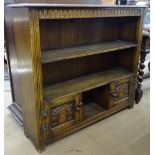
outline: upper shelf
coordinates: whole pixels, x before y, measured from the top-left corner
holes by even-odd
[[[75,58],[87,56],[97,54],[110,52],[118,50],[127,49],[127,48],[136,47],[137,45],[137,44],[132,42],[122,41],[118,40],[118,41],[105,42],[105,43],[96,44],[84,46],[75,47],[71,48],[67,48],[63,49],[53,50],[43,51],[42,54],[42,62],[43,64],[46,63],[58,61],[63,60]]]

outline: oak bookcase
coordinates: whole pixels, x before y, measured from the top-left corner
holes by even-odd
[[[141,46],[143,20],[143,16],[145,11],[145,7],[135,6],[104,6],[100,5],[72,4],[13,4],[7,6],[5,19],[6,29],[6,40],[8,49],[8,53],[12,93],[12,103],[9,107],[20,124],[23,125],[25,135],[30,138],[35,145],[38,151],[43,151],[46,145],[74,132],[128,107],[132,108],[134,104],[135,91],[139,57]]]

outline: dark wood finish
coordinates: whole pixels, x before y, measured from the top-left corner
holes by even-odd
[[[17,90],[14,91],[14,86],[12,86],[16,83],[15,76],[12,78],[11,70],[12,70],[10,62],[10,53],[8,52],[9,48],[7,43],[9,43],[7,42],[9,41],[5,42],[5,47],[7,59],[6,64],[7,62],[7,67],[9,74],[9,78],[11,90],[12,102],[12,103],[8,108],[13,114],[15,118],[19,123],[22,127],[23,125],[23,114],[21,108],[21,102],[17,102],[16,104],[15,100],[19,97],[17,97]],[[7,34],[6,30],[6,26],[4,27],[5,29],[5,40],[10,40],[9,39],[11,40],[12,39],[10,35],[10,39],[9,36]],[[12,53],[11,52],[11,56],[12,58],[12,54],[14,55],[14,53]],[[13,85],[13,81],[14,79],[14,83]],[[4,24],[5,26],[5,23]]]
[[[92,55],[103,53],[107,53],[109,52],[116,51],[133,47],[136,47],[137,45],[138,44],[122,41],[112,41],[114,42],[110,42],[98,44],[92,45],[82,46],[74,48],[69,48],[58,50],[46,51],[42,53],[42,63],[46,63],[58,61],[63,60],[74,58],[82,57]]]
[[[95,108],[97,111],[99,106],[100,107],[102,107],[99,109],[105,110],[110,108],[110,103],[109,105],[110,99],[110,85],[108,84],[106,85],[92,89],[82,93],[82,102],[85,107],[85,104],[88,110],[90,108],[88,107],[90,103],[91,105],[91,103],[96,106],[92,106],[94,107],[97,107],[97,109]]]
[[[110,70],[105,71],[90,75],[85,76],[68,81],[62,82],[64,83],[59,83],[55,85],[49,86],[44,88],[44,92],[45,100],[51,102],[61,97],[67,96],[75,94],[86,91],[92,89],[96,87],[99,87],[117,79],[121,78],[122,77],[130,76],[133,74],[127,70],[126,70],[119,68],[115,68]]]
[[[67,80],[72,80],[72,79],[91,74],[98,72],[103,71],[103,69],[107,69],[115,66],[116,63],[117,65],[116,54],[112,53],[110,53],[108,54],[96,55],[87,57],[83,57],[75,59],[72,59],[68,61],[61,61],[52,63],[44,64],[43,67],[43,72],[44,86],[47,86],[58,83],[59,82],[63,82]],[[52,69],[52,73],[51,71]],[[45,75],[47,76],[44,76]]]
[[[48,137],[47,138],[46,144],[48,144],[56,141],[64,137],[77,131],[94,123],[103,119],[104,118],[108,117],[109,116],[126,108],[130,106],[131,105],[127,102],[124,103],[119,105],[115,107],[108,110],[103,111],[86,119],[75,124],[76,125],[70,126],[66,131],[66,128],[65,128],[55,135],[52,135]]]
[[[150,52],[150,34],[148,33],[143,33],[142,45],[141,49],[140,58],[139,67],[137,80],[137,84],[135,98],[135,102],[138,104],[140,101],[143,95],[143,91],[142,84],[144,78],[146,78],[146,75],[144,75],[144,71],[143,71],[145,67],[145,63],[144,65],[146,55]],[[150,71],[150,68],[149,69]],[[149,78],[149,75],[148,76]]]
[[[117,106],[123,102],[130,102],[130,108],[132,108],[134,103],[133,99],[134,97],[134,93],[133,88],[134,80],[133,76],[129,78],[124,78],[120,80],[118,80],[111,82],[110,87],[110,93],[111,97],[110,100],[111,98],[110,103],[110,107],[114,107]]]
[[[123,18],[116,17],[111,20],[111,18],[106,17],[108,18],[96,18],[76,19],[48,20],[40,20],[41,45],[42,50],[44,51],[49,50],[55,52],[56,49],[69,48],[74,47],[79,46],[94,44],[100,44],[107,41],[107,42],[111,41],[124,40],[135,41],[136,29],[136,25],[137,17],[129,17]],[[129,31],[126,35],[125,33],[128,28],[132,34],[133,35],[128,35]],[[113,34],[110,33],[112,28],[113,30]],[[108,36],[104,35],[108,33],[109,34]],[[112,24],[115,23],[115,25]],[[50,30],[52,29],[53,31]]]
[[[39,150],[43,147],[42,142],[40,139],[40,134],[41,136],[40,129],[36,126],[39,126],[40,123],[39,118],[40,113],[39,112],[39,107],[35,105],[38,104],[38,100],[41,95],[41,93],[37,94],[37,92],[42,90],[40,87],[40,90],[35,84],[36,78],[39,82],[40,76],[35,71],[34,67],[34,63],[36,65],[38,71],[38,66],[36,60],[32,62],[32,57],[31,53],[35,47],[32,41],[36,42],[35,38],[33,38],[34,29],[33,28],[32,21],[29,17],[29,13],[28,8],[18,8],[20,9],[12,8],[7,8],[5,13],[6,13],[5,21],[6,23],[6,32],[7,38],[6,42],[8,43],[8,50],[10,58],[10,62],[12,79],[13,85],[14,99],[16,104],[22,109],[23,119],[24,132],[26,136],[30,138],[33,142],[38,150]],[[38,113],[39,114],[37,119],[36,117]],[[38,53],[36,57],[39,57]]]
[[[47,63],[42,65],[43,69],[43,81],[44,86],[47,86],[55,84],[59,82],[64,82],[68,80],[70,80],[83,76],[85,76],[93,74],[97,72],[101,72],[106,69],[110,69],[117,66],[122,66],[128,69],[128,70],[132,70],[132,65],[133,55],[135,48],[130,48],[128,49],[120,50],[103,54],[99,54],[73,59],[62,61],[55,62],[51,63]]]
[[[138,58],[140,53],[143,16],[145,9],[144,7],[130,6],[119,7],[98,5],[56,4],[46,5],[48,4],[23,4],[19,5],[11,5],[7,7],[5,20],[6,26],[6,40],[8,47],[10,66],[10,72],[12,79],[12,85],[13,103],[9,108],[22,123],[22,116],[25,135],[30,138],[40,152],[44,150],[46,144],[53,142],[63,137],[87,126],[128,107],[132,108],[134,104],[135,90],[138,67]]]

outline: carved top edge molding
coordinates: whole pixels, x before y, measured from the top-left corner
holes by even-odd
[[[144,12],[144,10],[140,8],[106,8],[77,8],[79,9],[71,8],[66,9],[64,8],[58,8],[56,9],[38,9],[37,12],[39,18],[42,19],[58,19],[75,18],[89,18],[106,17],[112,17],[129,16],[142,16]]]

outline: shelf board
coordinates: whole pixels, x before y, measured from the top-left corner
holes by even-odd
[[[96,103],[89,103],[87,104],[83,104],[83,106],[81,106],[81,109],[82,113],[81,114],[82,120],[84,120],[100,113],[101,113],[105,112],[107,109],[101,106]]]
[[[85,76],[84,76],[67,81],[56,84],[46,87],[44,87],[44,96],[45,102],[52,102],[63,97],[76,94],[82,92],[105,85],[114,80],[124,77],[133,75],[133,73],[129,72],[131,71],[118,67],[111,69],[100,72],[93,74]]]
[[[58,61],[63,60],[75,58],[87,56],[97,54],[110,52],[118,50],[127,49],[127,48],[136,47],[137,45],[136,43],[124,41],[116,40],[118,41],[113,41],[97,44],[88,45],[84,46],[80,46],[71,48],[60,49],[54,50],[43,51],[42,54],[42,62],[43,64],[46,63]]]

